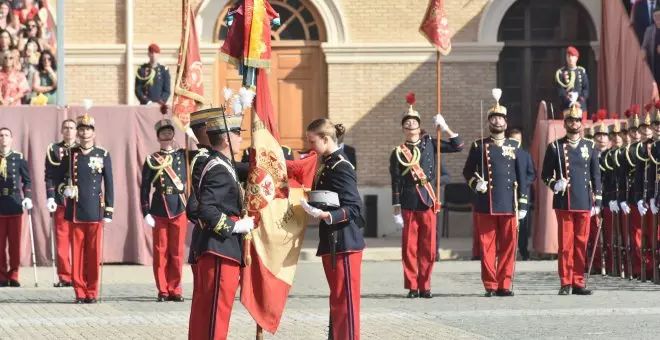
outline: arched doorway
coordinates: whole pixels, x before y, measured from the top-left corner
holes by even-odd
[[[597,103],[597,65],[591,42],[596,40],[596,29],[588,12],[577,0],[519,0],[508,9],[500,24],[497,39],[505,44],[500,54],[498,64],[498,85],[503,91],[502,102],[509,110],[509,126],[521,127],[524,131],[524,145],[530,145],[539,104],[542,100],[553,103],[556,108],[559,104],[555,76],[556,70],[565,64],[566,46],[573,45],[581,52],[578,64],[587,70],[591,87],[587,105],[589,111],[595,110]]]
[[[300,152],[305,146],[305,128],[314,119],[327,117],[327,67],[321,46],[326,37],[325,27],[318,12],[306,0],[271,0],[270,4],[279,13],[282,25],[272,32],[272,48],[271,69],[269,75],[269,85],[275,113],[278,118],[278,125],[282,144]],[[225,62],[216,61],[214,84],[214,103],[221,104],[222,88],[229,87],[235,90],[240,87],[241,79],[235,67]],[[230,1],[217,18],[215,26],[214,42],[222,42],[226,36],[227,32],[225,17],[229,9],[234,5],[235,1]],[[244,148],[250,145],[249,133],[251,124],[250,119],[244,119],[244,128],[249,131],[244,138]]]

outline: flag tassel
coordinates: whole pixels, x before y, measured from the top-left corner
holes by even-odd
[[[251,248],[252,232],[248,233],[244,236],[244,257],[245,261],[244,261],[246,266],[250,266],[252,262],[251,255]]]

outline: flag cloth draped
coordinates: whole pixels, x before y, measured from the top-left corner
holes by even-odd
[[[435,46],[438,51],[443,55],[448,55],[451,50],[451,37],[448,24],[448,20],[446,12],[444,9],[444,0],[430,0],[423,20],[419,29],[420,33],[425,36],[430,43]]]
[[[55,48],[57,44],[56,43],[56,27],[54,18],[53,14],[54,12],[49,5],[49,0],[42,0],[40,9],[38,13],[38,16],[41,22],[44,23],[44,37],[46,41],[51,47]],[[53,3],[56,4],[56,1]]]
[[[252,316],[259,326],[271,333],[276,333],[294,277],[307,223],[307,216],[299,203],[304,194],[303,188],[311,188],[317,159],[316,154],[299,161],[286,161],[275,131],[270,129],[276,126],[268,85],[267,72],[258,70],[255,102],[253,106],[252,149],[245,201],[249,215],[255,218],[255,229],[249,246],[252,260],[250,265],[243,268],[241,284],[241,302]]]
[[[600,41],[600,59],[598,63],[598,95],[599,107],[606,108],[611,112],[624,112],[635,104],[642,105],[658,99],[658,92],[653,75],[650,70],[638,40],[628,18],[624,5],[619,1],[602,1],[602,8],[601,19],[602,27]]]
[[[202,78],[202,65],[200,52],[193,11],[189,0],[183,0],[182,36],[179,50],[177,74],[176,77],[172,112],[176,122],[183,131],[186,131],[189,126],[191,113],[197,110],[197,105],[205,103],[204,94],[204,88]]]

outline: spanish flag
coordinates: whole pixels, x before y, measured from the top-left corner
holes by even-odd
[[[428,5],[427,10],[419,29],[420,33],[434,46],[443,55],[448,55],[451,50],[451,35],[449,29],[447,14],[444,8],[444,0],[430,0]]]

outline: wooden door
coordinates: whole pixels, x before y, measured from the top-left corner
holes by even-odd
[[[300,151],[306,148],[305,135],[305,130],[308,124],[315,119],[327,117],[327,92],[326,69],[322,51],[319,42],[282,41],[273,47],[269,77],[269,86],[274,113],[277,121],[280,137],[280,144],[285,145],[296,151]],[[216,65],[217,71],[217,85],[214,89],[214,105],[222,104],[222,88],[228,87],[237,92],[241,85],[241,78],[235,66],[219,61]],[[251,119],[250,112],[244,112],[243,128],[247,130],[243,135],[243,143],[241,149],[249,147],[251,143]]]

